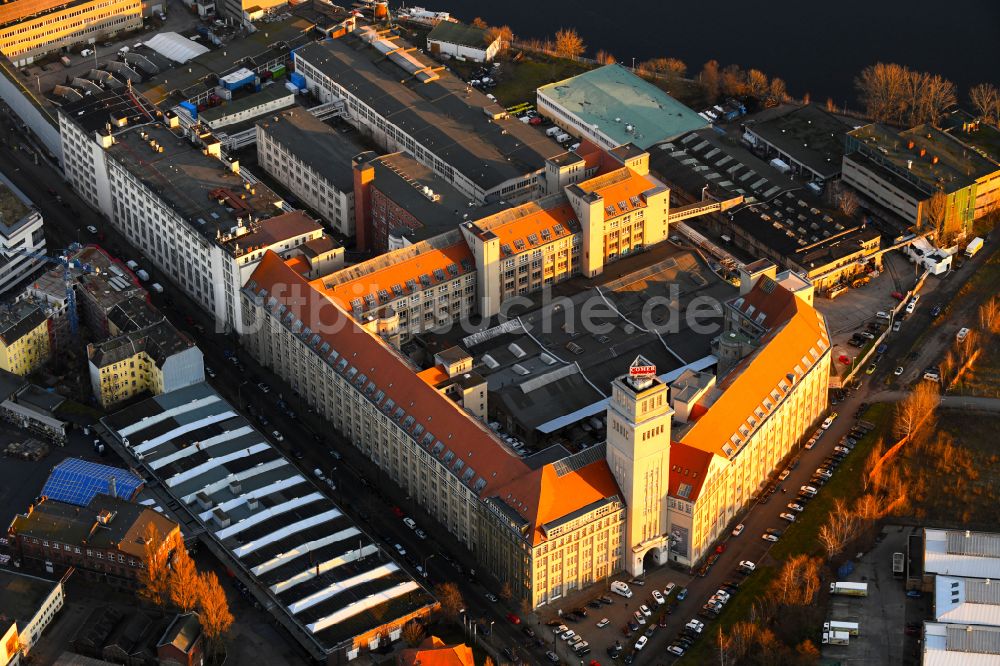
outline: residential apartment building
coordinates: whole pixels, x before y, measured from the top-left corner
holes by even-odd
[[[60,129],[63,140],[66,175],[78,193],[107,215],[115,227],[179,288],[204,309],[213,314],[220,329],[232,330],[240,325],[238,292],[265,250],[270,249],[287,256],[303,253],[305,244],[324,237],[322,226],[299,211],[291,211],[267,186],[240,170],[239,161],[223,157],[218,140],[208,132],[182,129],[172,113],[162,114],[133,90],[122,94],[111,91],[60,108]]]
[[[5,569],[0,571],[0,608],[4,609],[3,617],[0,621],[0,663],[4,666],[16,666],[25,662],[44,631],[65,604],[65,594],[63,581],[54,581]]]
[[[344,101],[347,109],[347,120],[367,135],[385,152],[405,152],[428,167],[465,196],[477,203],[500,201],[519,203],[543,194],[545,160],[563,152],[556,143],[537,130],[507,116],[504,109],[436,63],[421,56],[417,50],[397,37],[365,25],[339,38],[310,44],[294,52],[295,70],[305,78],[308,88],[321,102]]]
[[[0,173],[0,256],[0,295],[12,290],[39,270],[43,262],[37,257],[26,256],[28,254],[45,255],[46,249],[42,216],[29,199],[4,176]]]
[[[143,1],[138,0],[16,0],[0,6],[0,52],[18,67],[23,67],[50,53],[58,52],[63,48],[82,47],[121,33],[140,29],[143,24]]]
[[[457,229],[417,244],[393,251],[326,276],[314,282],[315,287],[328,299],[352,314],[354,319],[373,332],[383,336],[391,345],[397,347],[418,333],[468,318],[476,309],[477,271],[468,248]]]
[[[115,306],[109,317],[112,327],[112,337],[99,343],[90,343],[87,348],[89,371],[92,391],[99,404],[105,409],[145,392],[157,395],[205,381],[203,354],[190,338],[176,329],[164,316],[141,299],[133,299]]]
[[[454,402],[448,391],[440,391],[442,373],[458,379],[465,372],[461,363],[442,363],[438,372],[421,375],[382,338],[364,329],[335,302],[309,292],[315,290],[274,253],[268,253],[245,287],[245,345],[258,360],[286,379],[308,402],[464,544],[503,581],[510,583],[515,595],[537,605],[562,596],[620,568],[621,520],[624,509],[614,480],[600,455],[530,467],[464,406]],[[590,551],[596,545],[607,546],[607,550]]]
[[[843,180],[873,202],[918,228],[929,230],[939,226],[962,236],[971,233],[973,221],[996,209],[1000,203],[1000,165],[954,137],[930,125],[924,125],[900,132],[872,123],[848,133],[843,165]],[[934,197],[940,192],[943,200]]]
[[[74,567],[86,578],[128,588],[137,587],[145,551],[143,537],[147,524],[153,523],[166,545],[179,534],[179,526],[153,509],[111,495],[97,494],[83,507],[42,497],[22,514],[16,515],[7,531],[20,562],[30,561],[36,566],[46,568],[50,573]]]
[[[336,130],[301,107],[284,111],[257,123],[257,158],[259,163],[270,175],[287,188],[306,205],[318,213],[329,228],[349,237],[355,235],[355,199],[352,159],[366,149],[355,134]]]
[[[51,358],[52,348],[49,331],[49,321],[44,307],[32,299],[21,299],[0,307],[0,369],[22,376],[32,373]]]

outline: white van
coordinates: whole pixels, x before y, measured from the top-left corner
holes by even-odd
[[[610,586],[611,591],[623,597],[627,598],[631,598],[633,594],[631,590],[627,584],[621,581],[613,581]]]

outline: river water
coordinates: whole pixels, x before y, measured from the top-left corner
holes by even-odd
[[[944,76],[957,84],[963,104],[969,87],[985,80],[1000,85],[1000,0],[957,0],[953,3],[936,0],[742,0],[688,1],[666,0],[552,0],[546,1],[420,0],[428,10],[445,11],[468,23],[478,15],[492,25],[509,24],[517,37],[550,37],[560,27],[574,27],[584,39],[591,57],[599,48],[613,53],[623,64],[658,56],[673,56],[685,61],[694,75],[708,59],[761,69],[769,75],[784,78],[791,93],[798,98],[808,91],[815,102],[832,97],[839,106],[846,102],[855,107],[853,79],[866,66],[877,61],[891,61]]]

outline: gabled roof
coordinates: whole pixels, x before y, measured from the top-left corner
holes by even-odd
[[[183,614],[177,614],[159,641],[157,647],[169,644],[184,653],[188,653],[195,645],[202,632],[200,622],[197,614],[193,612]]]
[[[419,647],[401,651],[399,657],[399,665],[404,666],[452,666],[475,666],[472,648],[463,644],[447,645],[436,636],[430,636],[421,643]]]
[[[529,523],[529,540],[534,545],[546,540],[542,527],[597,502],[621,495],[617,483],[606,462],[603,458],[575,470],[561,475],[554,464],[546,464],[531,472],[518,478],[498,491],[495,497],[504,503]]]
[[[431,30],[427,37],[428,42],[435,41],[444,42],[474,48],[484,51],[488,48],[486,31],[482,28],[458,22],[441,21]]]
[[[698,498],[715,454],[678,442],[672,442],[670,446],[670,455],[669,460],[671,469],[669,474],[668,493],[671,497],[679,498],[694,503]]]
[[[519,513],[534,525],[533,543],[542,539],[539,527],[597,502],[621,494],[604,458],[561,474],[550,463],[535,471],[506,449],[493,433],[426,381],[437,373],[420,374],[392,348],[360,326],[337,304],[310,292],[311,285],[269,250],[248,281],[246,289],[264,298],[264,306],[275,311],[282,305],[291,308],[292,316],[312,331],[313,349],[345,377],[360,378],[372,385],[364,394],[386,413],[391,413],[403,429],[444,466],[482,497],[512,497],[511,505],[520,504]],[[298,296],[283,303],[271,298],[272,293]],[[289,318],[289,309],[281,313],[283,320]]]
[[[274,302],[274,308],[284,305],[289,308],[281,316],[287,318],[289,312],[318,336],[316,345],[328,344],[330,351],[318,353],[336,367],[341,364],[345,375],[355,368],[354,377],[364,375],[374,386],[371,398],[381,409],[402,410],[401,425],[412,416],[408,430],[421,443],[429,437],[429,443],[424,447],[440,460],[450,455],[448,467],[453,470],[460,460],[463,476],[469,468],[475,472],[465,484],[472,487],[479,478],[486,482],[478,492],[487,493],[528,470],[523,462],[505,449],[483,425],[466,414],[458,405],[426,383],[401,356],[379,338],[362,328],[333,299],[329,300],[316,293],[309,283],[284,263],[278,255],[268,250],[247,284],[247,288],[256,293],[266,289],[265,306],[271,294],[301,295],[284,303]]]
[[[733,302],[731,306],[747,314],[752,306],[765,314],[760,324],[767,332],[760,340],[760,347],[740,362],[720,383],[721,394],[716,401],[682,438],[684,444],[728,458],[733,456],[797,381],[818,362],[823,362],[824,354],[830,347],[825,321],[815,309],[770,278],[765,276],[760,278],[749,293]],[[733,442],[734,435],[741,443]]]

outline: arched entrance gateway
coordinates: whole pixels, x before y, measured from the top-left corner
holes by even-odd
[[[666,557],[664,551],[659,547],[652,547],[645,552],[642,559],[642,573],[666,563]]]

